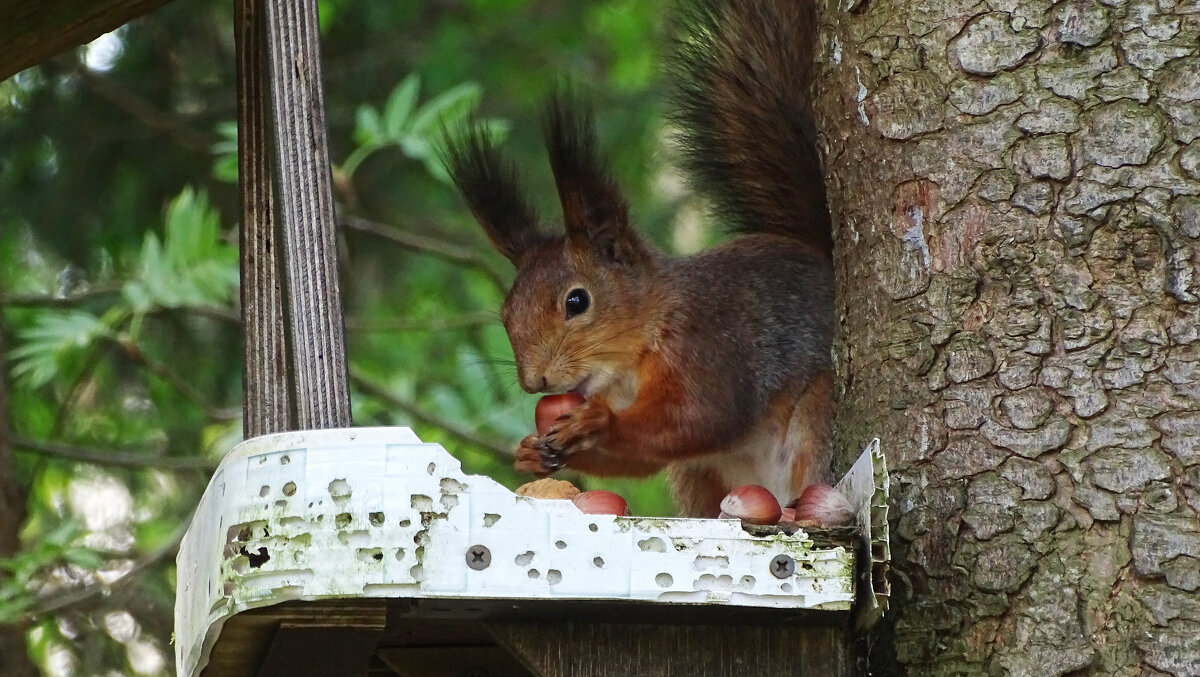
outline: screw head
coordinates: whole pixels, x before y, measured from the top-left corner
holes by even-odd
[[[794,574],[795,570],[795,564],[793,558],[785,554],[781,554],[774,557],[771,561],[770,566],[770,570],[773,576],[780,579],[788,578]]]
[[[491,554],[489,549],[483,545],[473,545],[467,549],[465,556],[466,563],[469,568],[473,570],[481,570],[485,569],[490,565],[491,559]]]

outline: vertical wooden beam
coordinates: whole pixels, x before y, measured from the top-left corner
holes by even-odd
[[[265,0],[274,124],[276,193],[284,235],[291,345],[298,426],[307,429],[349,426],[351,418],[338,271],[330,163],[328,156],[316,0]]]
[[[243,412],[244,437],[249,438],[296,428],[289,393],[287,346],[280,272],[280,244],[271,171],[272,158],[266,61],[266,32],[264,19],[258,0],[235,0],[235,27],[237,54],[239,184],[241,197],[240,261],[241,281],[241,308],[244,332],[243,343],[245,362]]]

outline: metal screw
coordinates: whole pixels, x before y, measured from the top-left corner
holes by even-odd
[[[466,552],[466,562],[468,567],[473,570],[481,570],[485,569],[490,565],[491,557],[490,551],[486,546],[480,545],[475,545],[468,548]]]
[[[773,558],[770,564],[770,572],[777,578],[782,579],[787,578],[793,575],[795,570],[795,564],[793,558],[785,554],[780,554]]]

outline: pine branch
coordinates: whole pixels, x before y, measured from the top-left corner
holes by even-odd
[[[405,249],[426,254],[481,271],[501,290],[507,290],[507,285],[502,275],[473,249],[432,237],[411,232],[356,216],[343,217],[340,224],[342,228],[370,234],[389,241]]]
[[[139,452],[90,447],[58,442],[41,441],[21,436],[13,436],[12,445],[15,449],[39,454],[46,456],[100,465],[138,469],[153,468],[179,471],[196,470],[213,471],[218,463],[211,460],[198,458],[158,456]]]
[[[435,318],[415,320],[402,319],[382,320],[370,320],[359,318],[348,318],[346,322],[348,331],[374,332],[401,331],[418,331],[439,332],[458,329],[467,329],[498,324],[499,320],[495,313],[474,313],[444,318]]]
[[[119,293],[124,286],[119,283],[98,285],[87,290],[70,294],[66,296],[58,296],[47,294],[12,294],[0,296],[0,307],[48,307],[53,308],[70,307],[101,298],[112,296]]]

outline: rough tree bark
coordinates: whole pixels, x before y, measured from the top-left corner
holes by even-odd
[[[878,434],[892,469],[896,606],[888,633],[876,647],[878,674],[1097,675],[1200,675],[1200,256],[1200,6],[1193,0],[820,0],[824,68],[820,116],[836,227],[839,329],[838,449],[847,455]]]

